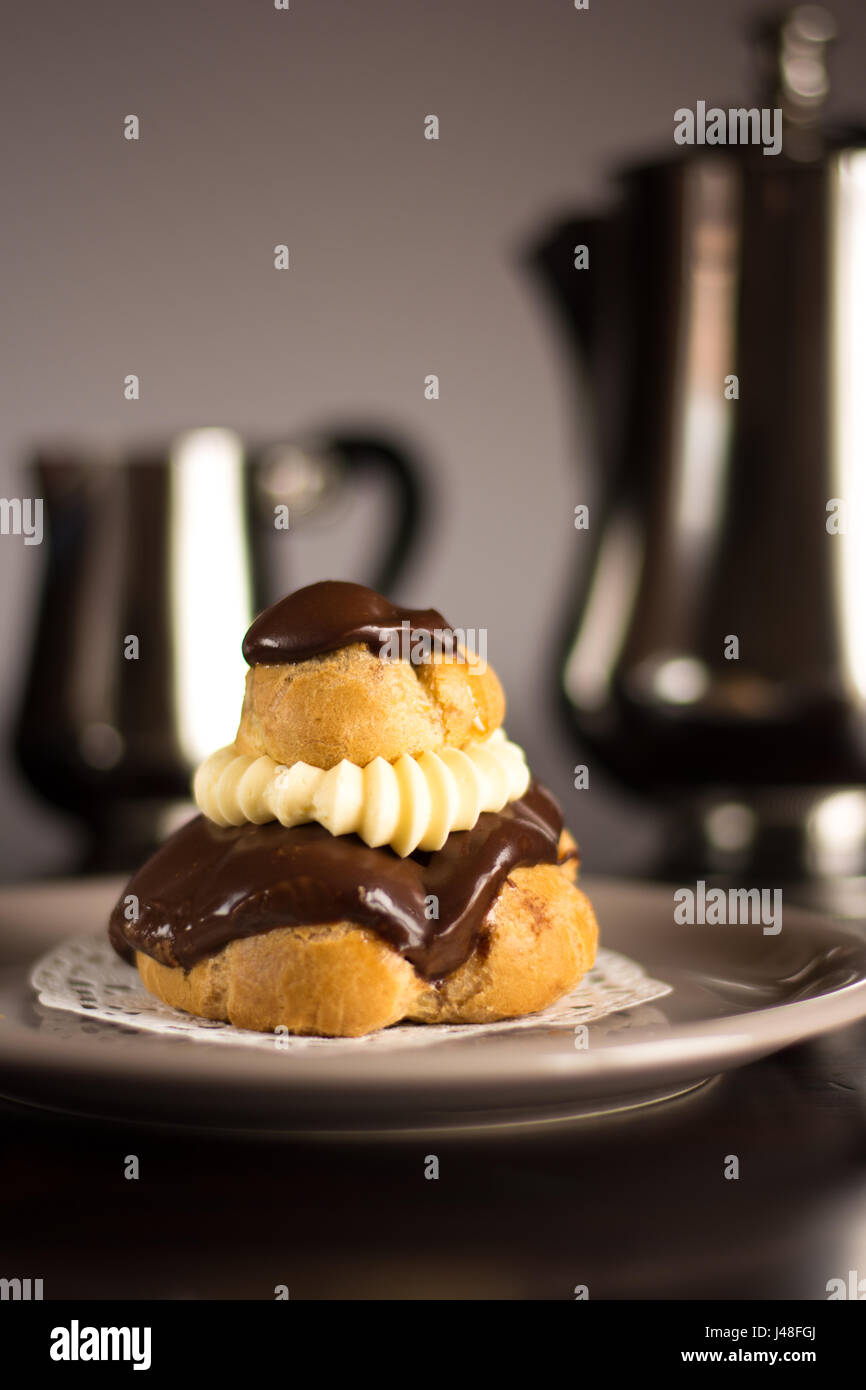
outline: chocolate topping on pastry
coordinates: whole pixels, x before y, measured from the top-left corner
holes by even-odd
[[[109,932],[114,949],[129,960],[137,950],[166,965],[189,968],[236,938],[258,935],[275,928],[346,920],[374,929],[427,980],[442,978],[459,967],[475,947],[484,916],[511,870],[520,865],[557,862],[562,818],[553,796],[534,782],[523,797],[496,813],[483,813],[472,830],[451,833],[442,849],[401,859],[388,848],[369,848],[355,835],[334,836],[315,823],[288,829],[277,823],[221,828],[199,815],[174,834],[132,878],[112,913]],[[138,900],[138,920],[126,921],[126,904],[131,894]],[[428,915],[431,897],[436,901],[438,916]]]
[[[343,581],[324,581],[296,590],[257,616],[244,638],[243,655],[249,665],[296,663],[356,643],[365,643],[373,649],[380,647],[401,630],[401,625],[407,622],[412,632],[432,635],[450,632],[444,617],[435,609],[415,609],[398,607],[371,589],[359,584]]]

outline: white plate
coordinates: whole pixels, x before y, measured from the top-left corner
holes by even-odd
[[[0,891],[0,1094],[24,1102],[73,1112],[160,1122],[311,1133],[355,1133],[535,1123],[618,1109],[674,1096],[725,1070],[866,1015],[866,937],[860,927],[786,907],[779,935],[764,935],[760,926],[679,926],[673,921],[673,890],[656,884],[588,879],[582,885],[595,903],[604,944],[639,961],[648,973],[673,985],[673,993],[629,1015],[613,1015],[589,1026],[589,1047],[577,1050],[571,1030],[528,1030],[455,1040],[436,1048],[346,1053],[345,1049],[279,1053],[169,1040],[66,1013],[58,1030],[58,1013],[39,1007],[26,978],[34,961],[63,937],[97,931],[122,886],[118,881],[76,881]]]

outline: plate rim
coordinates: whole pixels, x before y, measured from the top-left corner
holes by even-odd
[[[350,1088],[360,1096],[383,1098],[396,1091],[407,1099],[407,1080],[416,1086],[443,1085],[455,1102],[486,1084],[506,1082],[515,1094],[541,1084],[577,1090],[589,1082],[640,1085],[649,1080],[704,1075],[727,1070],[807,1039],[848,1026],[866,1015],[866,938],[860,923],[796,906],[787,910],[795,917],[794,930],[828,930],[863,953],[863,972],[858,979],[807,998],[715,1018],[671,1024],[664,1036],[613,1043],[590,1051],[565,1047],[527,1050],[522,1044],[527,1034],[498,1034],[495,1048],[472,1048],[471,1066],[459,1039],[452,1039],[435,1048],[388,1052],[329,1055],[321,1049],[272,1056],[262,1049],[208,1047],[207,1043],[138,1033],[141,1045],[115,1049],[85,1035],[64,1041],[59,1052],[56,1039],[23,1022],[7,1020],[0,1024],[0,1066],[7,1072],[61,1075],[83,1069],[89,1080],[115,1086],[118,1081],[176,1083],[175,1089],[203,1083],[252,1085],[259,1091],[289,1097],[314,1085],[322,1097],[335,1096]],[[0,888],[0,933],[4,900],[107,889],[114,879],[56,881]],[[665,882],[597,876],[586,885],[638,894],[666,892]],[[11,967],[32,1004],[37,1001],[28,977],[36,960],[52,943],[41,940],[35,954]],[[138,1032],[132,1025],[117,1023],[117,1029],[133,1038]],[[53,933],[54,941],[87,933]],[[462,1051],[461,1067],[447,1066]],[[8,1095],[4,1079],[0,1081],[0,1094]]]

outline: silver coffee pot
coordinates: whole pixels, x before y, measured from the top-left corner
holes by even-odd
[[[866,864],[866,311],[866,135],[862,128],[832,129],[821,118],[833,21],[824,9],[801,5],[761,34],[767,87],[760,101],[781,123],[781,151],[766,154],[762,143],[677,145],[672,127],[671,156],[622,174],[617,204],[607,216],[570,218],[548,233],[533,254],[577,356],[581,425],[594,441],[603,495],[575,536],[586,580],[571,601],[560,691],[582,746],[628,786],[673,808],[667,868],[750,869],[763,874],[862,871]],[[708,135],[709,100],[695,111],[694,140]],[[727,129],[761,131],[732,110]]]

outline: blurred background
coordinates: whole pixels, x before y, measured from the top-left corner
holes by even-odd
[[[441,0],[293,1],[287,13],[237,0],[139,5],[46,3],[7,14],[2,57],[5,325],[0,418],[0,497],[37,496],[21,473],[29,459],[77,456],[109,470],[134,457],[155,469],[155,493],[115,495],[100,482],[99,522],[80,544],[95,613],[123,570],[138,575],[138,627],[118,611],[119,632],[139,632],[163,599],[159,577],[170,535],[159,477],[168,439],[200,427],[236,430],[270,472],[244,499],[252,518],[286,497],[291,526],[267,537],[267,582],[283,589],[324,577],[372,578],[395,528],[414,513],[417,533],[391,586],[394,598],[440,609],[454,626],[488,628],[488,655],[508,693],[508,729],[561,800],[593,871],[643,872],[659,862],[665,823],[636,795],[653,781],[606,772],[618,759],[572,736],[556,702],[567,632],[584,585],[614,468],[590,406],[591,375],[577,368],[537,266],[538,250],[564,218],[606,209],[622,166],[674,158],[673,111],[697,103],[753,106],[761,93],[752,24],[778,5],[593,0],[581,13],[567,0]],[[66,730],[51,721],[51,696],[75,658],[60,597],[43,636],[38,669],[26,684],[49,548],[0,536],[0,726],[0,875],[8,879],[61,871],[82,861],[82,833],[74,811],[45,800],[38,745],[62,759]],[[866,9],[856,0],[833,0],[839,28],[823,115],[835,123],[862,117]],[[200,530],[194,557],[235,650],[242,636],[239,590],[225,587],[236,558]],[[209,506],[231,508],[232,435],[209,436],[222,489],[209,490]],[[119,756],[99,719],[81,744],[97,779]],[[823,775],[819,756],[807,780],[843,784],[844,747]],[[663,677],[683,694],[696,670],[682,665]],[[590,766],[590,790],[573,788],[575,764]],[[724,227],[727,194],[704,192]],[[589,504],[590,532],[574,529],[574,508]],[[289,246],[289,271],[274,270],[274,245]],[[140,140],[123,139],[126,115],[140,117]],[[426,115],[440,118],[439,141],[423,138]],[[124,399],[124,378],[139,376],[140,399]],[[57,594],[72,595],[62,567],[54,576]],[[424,397],[429,375],[439,376],[439,399]],[[721,838],[738,844],[734,814]],[[717,632],[738,631],[721,610]],[[196,477],[195,440],[184,475]],[[795,501],[807,466],[790,482]],[[33,716],[22,734],[21,701]],[[227,704],[239,713],[240,684]]]

